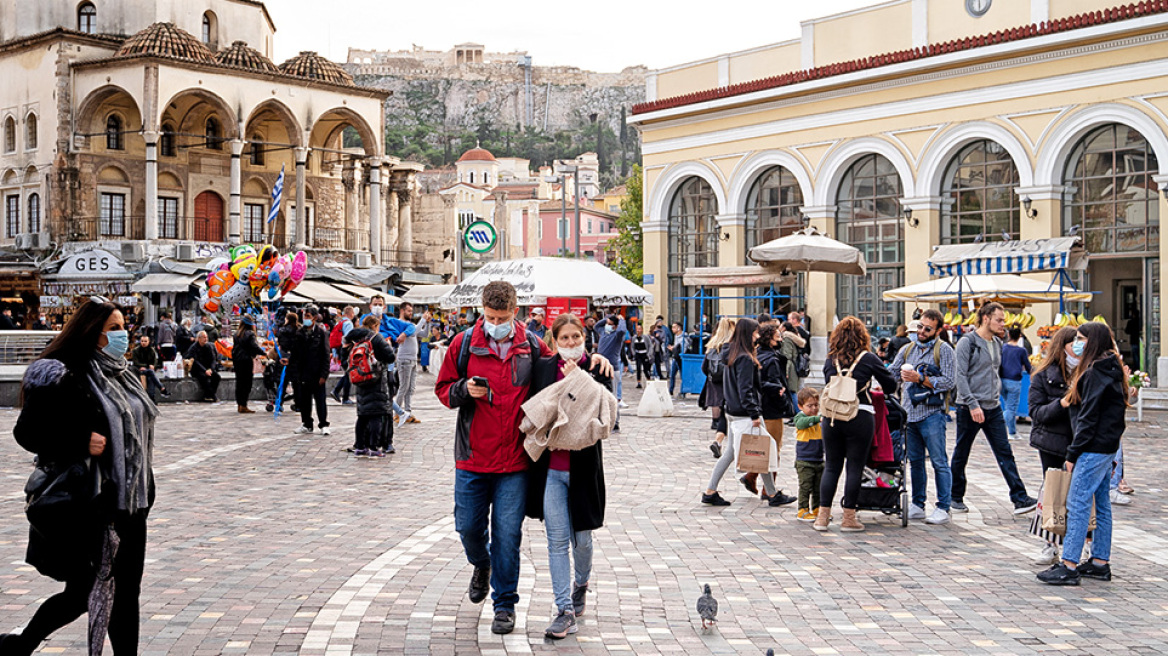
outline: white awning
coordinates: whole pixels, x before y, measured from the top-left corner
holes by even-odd
[[[438,304],[444,296],[454,289],[455,285],[416,285],[408,290],[400,300],[418,304]]]
[[[946,245],[937,247],[928,261],[930,275],[993,274],[1026,273],[1066,269],[1081,270],[1086,268],[1088,257],[1078,236],[1046,239],[1018,240]]]
[[[317,280],[303,280],[295,289],[296,294],[310,299],[318,303],[358,305],[362,303],[361,299],[340,290],[333,286]]]
[[[195,275],[168,273],[150,273],[131,285],[132,291],[138,293],[150,293],[154,292],[165,293],[177,293],[186,292],[196,279],[204,276]]]
[[[347,293],[351,294],[359,298],[362,304],[367,304],[374,295],[379,295],[386,299],[388,305],[396,305],[400,304],[401,300],[382,291],[373,288],[360,285],[334,282],[327,283]]]

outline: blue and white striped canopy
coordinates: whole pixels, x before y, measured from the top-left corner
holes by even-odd
[[[930,274],[935,276],[978,275],[1010,273],[1024,273],[1084,268],[1086,263],[1085,253],[1080,245],[1078,236],[1048,239],[1030,240],[1016,240],[986,243],[949,245],[937,247],[928,263]]]

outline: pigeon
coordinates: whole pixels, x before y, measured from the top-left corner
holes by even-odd
[[[1012,241],[1012,237],[1007,230],[1003,230],[1001,234],[1002,237],[1004,241]]]
[[[774,649],[770,648],[769,647],[766,651],[766,656],[774,656]]]
[[[717,621],[718,601],[713,598],[709,584],[704,584],[704,594],[698,599],[696,608],[699,615],[701,617],[703,630],[709,630]]]
[[[1069,236],[1073,236],[1077,235],[1080,229],[1080,224],[1076,224],[1071,226],[1071,227],[1067,234]]]
[[[982,243],[984,240],[984,233],[981,233],[975,237],[973,243]]]

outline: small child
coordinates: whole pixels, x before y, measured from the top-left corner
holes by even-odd
[[[821,418],[818,413],[819,407],[819,391],[811,387],[804,387],[797,393],[797,400],[800,412],[794,417],[794,424],[797,431],[796,456],[795,466],[799,482],[797,520],[805,522],[813,522],[817,518],[820,501],[820,483],[825,466],[824,461],[824,450],[822,438]]]
[[[267,402],[265,408],[269,412],[273,412],[278,394],[278,388],[283,368],[280,364],[275,348],[269,348],[265,354],[264,367],[262,377]],[[283,399],[281,399],[281,412],[283,409]]]

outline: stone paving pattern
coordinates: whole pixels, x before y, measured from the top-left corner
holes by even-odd
[[[521,654],[525,653],[746,654],[891,654],[1168,653],[1168,532],[1165,509],[1162,414],[1127,430],[1128,480],[1137,490],[1132,506],[1118,508],[1112,583],[1086,581],[1081,588],[1049,588],[1036,583],[1031,558],[1040,545],[1025,532],[1031,517],[1015,518],[985,440],[974,446],[968,513],[949,526],[899,525],[899,519],[863,513],[870,530],[863,534],[819,533],[795,519],[795,507],[772,509],[749,496],[729,474],[721,488],[734,505],[720,510],[698,504],[712,465],[709,423],[689,402],[674,419],[639,419],[628,412],[605,450],[608,491],[607,525],[596,533],[593,589],[577,635],[555,644],[542,637],[553,608],[544,534],[540,522],[525,523],[518,630],[507,638],[490,634],[491,605],[473,606],[464,597],[471,571],[452,526],[453,416],[432,395],[433,376],[422,374],[414,407],[422,421],[397,432],[397,454],[382,460],[358,459],[343,450],[352,443],[353,408],[331,405],[333,436],[295,436],[296,416],[239,415],[232,404],[164,406],[155,447],[159,500],[152,514],[142,602],[142,654]],[[0,631],[25,624],[39,603],[62,587],[22,563],[27,534],[21,490],[30,470],[31,458],[9,438],[0,441]],[[704,634],[693,609],[702,583],[709,583],[722,606],[717,629]],[[42,653],[83,653],[85,626],[80,620],[43,645]],[[1023,440],[1012,443],[1032,495],[1040,483],[1038,457]],[[781,486],[792,493],[796,486],[791,435],[784,446]],[[0,409],[0,429],[9,436],[18,411]],[[637,401],[632,379],[626,379],[627,401]]]

